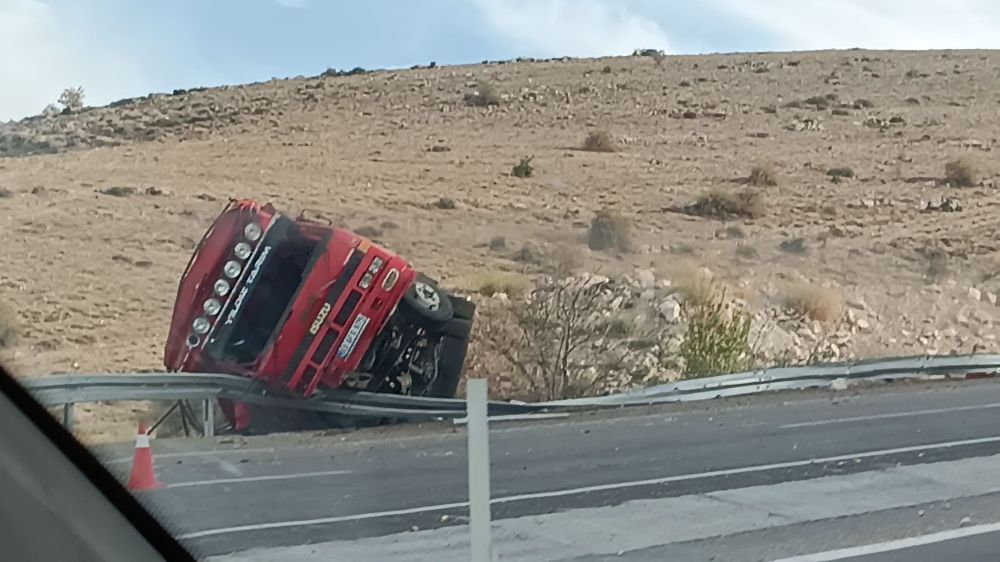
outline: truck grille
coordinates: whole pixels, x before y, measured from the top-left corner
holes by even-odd
[[[316,366],[311,366],[303,370],[300,376],[296,377],[296,372],[300,367],[304,367],[303,362],[317,335],[307,334],[296,350],[295,354],[281,375],[281,379],[291,390],[309,384],[316,371]],[[324,301],[334,307],[349,285],[365,256],[364,252],[354,251],[351,255],[340,274],[329,290]],[[321,330],[317,333],[323,333],[323,339],[310,357],[310,363],[320,364],[340,334],[333,329]],[[345,300],[344,309],[350,304],[351,294]],[[342,311],[337,309],[336,318],[340,318]],[[350,311],[358,304],[355,300]],[[327,339],[331,339],[327,345]]]
[[[334,319],[334,323],[339,326],[344,326],[353,313],[362,295],[359,291],[352,291],[345,300],[343,306]]]

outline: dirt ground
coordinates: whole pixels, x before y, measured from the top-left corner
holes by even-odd
[[[780,303],[789,284],[804,280],[833,288],[867,317],[865,327],[855,330],[853,353],[862,356],[994,350],[1000,270],[996,141],[1000,98],[1000,53],[989,51],[904,52],[841,51],[795,53],[577,59],[383,71],[356,76],[303,78],[150,97],[84,112],[0,125],[0,299],[15,310],[20,336],[0,356],[18,375],[158,370],[178,277],[202,233],[230,196],[257,198],[367,233],[452,287],[473,290],[478,272],[499,269],[535,274],[546,267],[515,258],[523,244],[582,252],[584,269],[613,275],[650,267],[666,277],[678,267],[705,266],[737,287],[755,307]],[[727,221],[687,215],[675,210],[712,190],[758,190],[739,181],[764,163],[774,167],[778,185],[763,187],[764,215]],[[636,244],[630,253],[587,250],[586,230],[596,210],[614,208],[632,220]],[[139,407],[81,407],[80,431],[96,440],[129,435]],[[971,187],[944,182],[946,162],[964,157],[978,170]],[[607,129],[621,149],[611,153],[579,151],[588,132]],[[501,99],[497,106],[472,107],[462,100],[482,83],[493,85]],[[533,155],[531,178],[512,177],[512,166]],[[854,177],[833,181],[829,168],[850,167]],[[817,96],[828,103],[789,104]],[[455,208],[441,208],[440,198],[453,199]]]

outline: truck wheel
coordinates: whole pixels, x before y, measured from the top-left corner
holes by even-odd
[[[433,383],[429,395],[436,397],[449,398],[454,398],[460,381],[468,348],[468,338],[459,338],[444,336],[442,340],[441,358],[438,367],[437,377]]]
[[[456,317],[443,325],[440,331],[446,336],[465,340],[469,339],[471,333],[472,321]]]
[[[453,318],[452,302],[448,295],[439,289],[434,281],[422,274],[418,274],[416,278],[404,294],[400,309],[403,314],[412,322],[422,327],[438,328]]]
[[[450,298],[454,317],[457,318],[472,321],[477,306],[471,301],[467,299],[453,295],[451,295]]]

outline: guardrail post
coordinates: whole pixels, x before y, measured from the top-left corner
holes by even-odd
[[[469,379],[466,386],[467,400],[468,472],[469,487],[470,537],[470,562],[492,562],[491,530],[489,442],[487,402],[488,389],[486,379]]]
[[[215,422],[214,417],[214,403],[212,399],[206,398],[203,402],[203,437],[214,437]]]
[[[65,403],[67,404],[63,404],[62,421],[63,426],[68,432],[73,433],[73,412],[74,404],[70,403]]]

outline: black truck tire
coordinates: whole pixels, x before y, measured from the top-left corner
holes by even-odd
[[[468,349],[469,338],[459,338],[444,336],[442,340],[441,358],[436,378],[430,390],[430,396],[454,399],[460,382]]]
[[[467,320],[472,320],[477,306],[471,301],[467,299],[453,295],[450,296],[454,316],[455,318]]]
[[[408,320],[421,327],[432,329],[440,328],[453,318],[452,301],[446,293],[437,287],[436,283],[428,277],[419,273],[411,285],[407,289],[400,304],[399,310]]]

